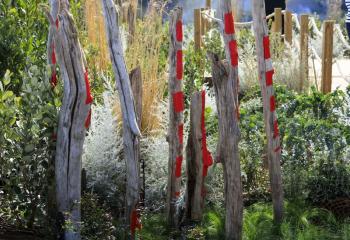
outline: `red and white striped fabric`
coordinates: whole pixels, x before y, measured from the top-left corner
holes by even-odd
[[[272,140],[273,148],[275,153],[279,152],[281,149],[278,123],[276,111],[276,107],[275,94],[273,86],[273,77],[274,71],[271,58],[269,37],[267,34],[263,39],[264,54],[265,62],[266,69],[265,69],[266,91],[266,95],[269,113],[271,118],[267,118],[271,121],[269,123],[273,132],[272,131],[273,142]]]

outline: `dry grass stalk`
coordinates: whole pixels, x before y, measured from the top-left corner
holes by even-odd
[[[87,29],[87,35],[88,43],[93,49],[97,51],[96,55],[93,59],[93,64],[100,70],[107,70],[110,63],[108,50],[107,47],[106,35],[105,31],[103,14],[102,12],[101,1],[91,0],[85,0],[85,13]]]
[[[145,17],[143,21],[139,20],[137,22],[134,40],[128,47],[126,53],[126,63],[129,70],[130,71],[139,65],[141,67],[143,83],[143,102],[142,111],[141,130],[143,135],[157,135],[162,127],[159,111],[159,106],[163,99],[164,92],[166,85],[166,75],[165,70],[161,71],[159,62],[161,51],[161,46],[164,41],[164,30],[162,23],[161,11],[151,11]],[[120,116],[119,104],[117,102],[114,109],[117,116]]]

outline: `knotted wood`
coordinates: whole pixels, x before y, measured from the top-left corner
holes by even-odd
[[[86,104],[87,94],[85,76],[84,55],[78,39],[78,33],[73,18],[69,12],[67,3],[63,3],[58,19],[60,25],[57,29],[54,17],[48,14],[50,20],[55,47],[57,55],[57,60],[64,86],[63,98],[59,116],[59,122],[57,134],[57,141],[55,165],[56,189],[56,196],[61,239],[70,240],[76,240],[81,239],[80,232],[80,227],[81,217],[80,210],[81,188],[81,162],[86,129],[84,124],[89,114],[90,108],[90,104]],[[62,228],[64,224],[70,227]]]
[[[280,161],[281,159],[281,152],[280,141],[278,133],[277,116],[275,110],[275,103],[274,90],[272,80],[272,76],[270,75],[268,80],[268,72],[273,71],[271,59],[264,55],[269,55],[269,45],[266,41],[268,38],[268,29],[266,21],[265,6],[264,0],[252,0],[253,25],[255,34],[257,54],[259,77],[263,101],[263,107],[265,124],[265,128],[268,144],[268,154],[267,152],[269,166],[270,182],[271,187],[274,212],[274,220],[278,223],[282,223],[283,211],[283,193],[281,171]],[[264,45],[264,40],[266,44]]]
[[[170,37],[169,56],[169,79],[168,83],[169,95],[169,126],[167,138],[169,145],[168,175],[167,194],[166,216],[168,224],[171,228],[175,228],[178,226],[179,218],[176,208],[176,202],[180,195],[181,173],[181,169],[183,149],[183,144],[178,133],[181,132],[181,126],[183,126],[183,108],[184,104],[183,100],[182,83],[182,73],[182,8],[177,8],[172,11],[169,22],[169,33]]]
[[[105,19],[105,24],[111,60],[113,68],[122,111],[123,123],[123,131],[124,151],[127,173],[126,196],[126,224],[130,227],[127,231],[127,235],[129,239],[135,239],[135,230],[140,227],[139,220],[137,216],[137,211],[139,200],[139,192],[140,180],[138,162],[138,149],[139,141],[138,137],[141,135],[137,121],[137,117],[135,109],[131,85],[124,58],[119,27],[119,23],[118,14],[115,6],[113,0],[101,0]]]

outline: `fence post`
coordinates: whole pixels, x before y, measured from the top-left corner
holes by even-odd
[[[202,8],[200,9],[201,15],[201,29],[200,27],[201,31],[201,36],[204,36],[205,35],[207,30],[206,27],[207,27],[206,24],[207,26],[206,22],[207,22],[205,17],[204,17],[202,13],[207,10],[205,9],[207,8]]]
[[[196,50],[200,50],[201,46],[201,19],[202,21],[201,13],[201,9],[194,9],[194,40],[195,48]]]
[[[275,14],[274,19],[274,23],[275,21],[273,32],[277,33],[282,34],[282,8],[275,8],[274,11]]]
[[[211,9],[211,0],[206,0],[206,8]]]
[[[332,88],[332,72],[333,50],[333,37],[334,27],[335,21],[331,20],[328,20],[324,22],[323,38],[322,49],[323,49],[322,56],[322,91],[323,93],[327,93],[331,92]]]
[[[286,11],[284,15],[284,27],[285,41],[292,45],[293,41],[293,26],[292,13],[290,11]]]
[[[126,229],[127,239],[135,239],[135,230],[141,227],[138,215],[137,213],[139,201],[139,191],[140,181],[137,157],[137,151],[139,143],[140,131],[137,121],[137,117],[135,109],[135,105],[131,85],[124,58],[119,27],[118,14],[113,0],[101,0],[105,19],[105,24],[111,60],[114,72],[115,73],[116,87],[119,93],[119,100],[121,105],[123,121],[123,131],[124,153],[126,164],[126,174],[127,178],[126,187],[126,200],[125,217],[128,228]]]
[[[240,163],[238,144],[240,139],[239,120],[238,85],[238,51],[234,23],[234,17],[232,13],[232,9],[231,0],[222,0],[220,3],[221,18],[224,24],[222,35],[224,39],[226,58],[228,62],[228,69],[224,64],[217,56],[210,55],[212,62],[212,74],[218,111],[219,125],[219,138],[217,158],[223,163],[224,169],[224,183],[225,208],[226,212],[225,221],[225,239],[240,240],[242,235],[243,202]]]
[[[176,203],[180,195],[181,175],[181,169],[183,158],[183,122],[184,100],[184,95],[182,87],[183,69],[182,43],[183,39],[182,24],[182,8],[175,8],[171,14],[169,24],[170,43],[169,56],[169,67],[170,65],[168,86],[170,99],[169,102],[169,125],[167,139],[169,146],[168,176],[167,199],[166,213],[168,224],[171,228],[177,228],[179,221],[179,217],[176,210]]]
[[[309,74],[309,62],[308,64],[309,56],[309,49],[308,45],[309,35],[309,15],[305,14],[304,14],[302,16],[301,14],[301,19],[300,40],[300,73],[299,92],[303,91],[306,82],[306,84],[308,84]]]
[[[255,34],[257,54],[259,76],[263,101],[263,107],[265,124],[265,128],[267,136],[268,146],[268,157],[270,181],[272,195],[272,199],[274,211],[274,218],[275,222],[280,223],[282,222],[283,214],[283,193],[280,160],[281,162],[281,152],[279,132],[278,128],[277,115],[275,110],[276,106],[273,84],[273,76],[274,72],[271,59],[269,38],[265,12],[265,5],[264,0],[253,0],[252,5],[253,25]]]

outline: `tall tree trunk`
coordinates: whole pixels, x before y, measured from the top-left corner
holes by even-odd
[[[81,161],[86,128],[86,122],[89,122],[90,113],[90,105],[92,102],[92,97],[90,94],[90,88],[84,63],[84,56],[78,38],[78,34],[72,17],[68,9],[68,4],[62,1],[61,5],[59,21],[56,22],[54,17],[48,14],[50,20],[54,42],[59,67],[64,83],[64,91],[62,105],[60,112],[57,136],[56,158],[55,165],[56,187],[56,195],[60,232],[61,239],[70,240],[77,240],[81,239],[80,232],[80,224],[81,220],[80,209],[81,187]]]
[[[274,210],[274,220],[278,223],[282,223],[283,211],[283,193],[281,171],[280,160],[281,162],[281,154],[280,139],[278,127],[277,116],[275,109],[276,105],[275,101],[273,83],[273,76],[274,72],[271,59],[270,52],[268,29],[266,21],[265,8],[264,0],[252,0],[252,7],[253,21],[256,43],[259,76],[263,102],[263,106],[265,125],[268,143],[268,156],[270,180],[272,194],[272,198]]]
[[[139,202],[139,190],[140,182],[138,166],[138,152],[139,138],[141,134],[139,128],[137,121],[137,115],[135,109],[131,85],[124,58],[122,47],[121,38],[119,30],[119,23],[117,11],[115,6],[113,0],[102,0],[102,4],[105,17],[105,23],[112,64],[115,76],[117,89],[119,93],[119,97],[122,111],[123,121],[123,130],[124,152],[127,169],[126,203],[126,222],[130,229],[127,234],[127,239],[135,239],[135,232],[136,228],[140,228],[140,223],[137,214],[137,206]]]
[[[166,216],[168,224],[172,229],[178,226],[179,217],[176,208],[176,201],[180,195],[181,173],[181,168],[183,157],[183,122],[184,96],[182,90],[183,65],[182,60],[182,42],[183,38],[182,25],[182,9],[176,7],[171,14],[169,24],[170,43],[169,56],[169,64],[170,68],[169,73],[169,126],[167,138],[169,145],[168,175],[167,194]]]

